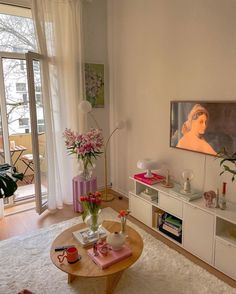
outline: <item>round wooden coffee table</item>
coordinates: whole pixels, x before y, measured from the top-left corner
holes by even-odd
[[[123,260],[116,263],[105,269],[102,269],[97,266],[87,254],[87,250],[93,246],[89,246],[84,249],[79,242],[73,237],[72,232],[85,228],[87,224],[81,223],[82,224],[75,225],[69,228],[64,231],[53,241],[50,252],[51,259],[55,266],[56,266],[61,270],[68,274],[68,283],[70,283],[77,277],[84,277],[91,278],[104,277],[106,280],[106,294],[112,293],[116,286],[124,270],[128,268],[133,264],[134,264],[141,254],[143,249],[143,241],[141,237],[132,227],[126,226],[126,231],[128,236],[126,240],[126,243],[132,251],[132,255],[128,257]],[[77,248],[79,253],[82,257],[81,260],[74,264],[69,264],[65,260],[61,265],[59,262],[57,256],[63,252],[55,252],[55,247],[60,246],[64,246],[66,245],[73,245]],[[104,221],[103,226],[110,232],[120,231],[120,223],[111,221]]]

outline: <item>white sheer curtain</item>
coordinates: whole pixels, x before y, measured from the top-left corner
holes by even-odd
[[[43,63],[43,83],[45,115],[47,143],[48,163],[48,208],[52,210],[63,207],[63,203],[72,204],[72,179],[75,173],[75,159],[67,155],[62,134],[66,127],[74,130],[78,130],[78,104],[82,96],[82,65],[81,26],[82,22],[81,17],[81,4],[80,0],[32,0],[32,12],[38,39],[38,44],[40,51],[44,58]]]

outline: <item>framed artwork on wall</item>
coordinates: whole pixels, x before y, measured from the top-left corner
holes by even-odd
[[[236,101],[171,101],[170,126],[170,147],[173,147],[212,155],[216,155],[224,147],[231,155],[236,149]]]
[[[104,106],[104,65],[102,64],[85,63],[85,82],[86,100],[88,100],[94,108],[103,108]]]

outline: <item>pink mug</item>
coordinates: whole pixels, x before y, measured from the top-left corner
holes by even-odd
[[[78,252],[77,248],[73,247],[68,247],[70,248],[65,249],[62,254],[58,255],[57,257],[60,263],[62,263],[66,257],[66,260],[67,258],[68,263],[72,264],[80,260],[81,258],[81,257],[78,253]]]

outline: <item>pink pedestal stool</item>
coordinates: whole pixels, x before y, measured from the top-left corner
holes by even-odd
[[[97,179],[96,177],[92,177],[90,180],[86,180],[82,179],[78,176],[77,176],[72,179],[73,186],[73,201],[74,211],[77,212],[83,212],[83,208],[82,205],[79,200],[81,195],[86,195],[90,192],[95,192],[97,189]]]

